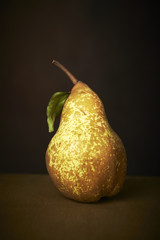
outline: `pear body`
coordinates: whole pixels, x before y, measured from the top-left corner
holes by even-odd
[[[102,197],[116,195],[122,187],[125,179],[127,162],[125,149],[121,140],[117,134],[113,131],[108,122],[103,105],[98,95],[82,82],[78,81],[72,89],[71,93],[65,103],[63,108],[59,127],[56,133],[51,140],[46,151],[46,165],[50,176],[56,186],[62,194],[68,198],[83,202],[96,202]]]

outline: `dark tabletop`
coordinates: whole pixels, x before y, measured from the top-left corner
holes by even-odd
[[[19,240],[32,239],[45,240],[74,239],[89,240],[87,239],[96,240],[104,239],[109,240],[115,239],[132,240],[149,240],[160,239],[160,177],[127,177],[123,189],[116,197],[110,198],[104,198],[97,203],[81,203],[70,200],[62,196],[52,183],[48,175],[12,174],[0,174],[0,239]]]

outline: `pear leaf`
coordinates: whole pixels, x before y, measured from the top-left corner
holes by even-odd
[[[49,131],[49,132],[53,132],[54,130],[54,124],[56,117],[57,117],[61,114],[64,104],[68,97],[70,93],[71,92],[57,92],[53,94],[48,104],[47,109],[47,120]]]

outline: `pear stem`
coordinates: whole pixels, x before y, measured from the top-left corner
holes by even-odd
[[[65,68],[62,64],[55,60],[53,60],[52,63],[53,63],[58,67],[64,72],[67,74],[65,75],[69,75],[68,76],[74,85],[79,81]]]

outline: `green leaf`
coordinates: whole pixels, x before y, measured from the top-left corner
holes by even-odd
[[[47,120],[49,131],[49,132],[53,132],[54,130],[54,124],[56,117],[57,117],[61,114],[64,104],[68,97],[70,93],[71,92],[56,92],[58,93],[54,93],[51,98],[48,104],[47,109]]]

